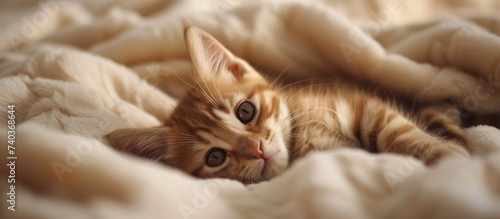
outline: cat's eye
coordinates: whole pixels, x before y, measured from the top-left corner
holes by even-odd
[[[222,149],[218,148],[212,148],[207,154],[206,160],[205,161],[207,165],[211,167],[215,167],[220,165],[225,162],[226,156],[226,151]]]
[[[240,103],[236,110],[236,115],[240,122],[241,122],[244,124],[250,123],[249,122],[253,119],[255,115],[255,111],[256,111],[254,106],[251,102],[247,101],[242,101],[244,102]]]

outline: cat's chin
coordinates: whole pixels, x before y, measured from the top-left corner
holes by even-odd
[[[267,158],[265,159],[261,174],[261,176],[267,180],[269,180],[280,174],[286,169],[287,163],[286,161],[288,160],[287,157],[286,153],[285,153],[280,150],[279,150]]]

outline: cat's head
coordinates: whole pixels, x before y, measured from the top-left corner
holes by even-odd
[[[285,101],[278,93],[274,87],[246,62],[236,57],[214,38],[201,30],[194,27],[186,27],[184,35],[187,47],[193,63],[193,76],[195,83],[190,91],[180,102],[164,126],[160,127],[141,129],[123,129],[114,131],[108,135],[112,145],[116,148],[136,154],[150,159],[154,159],[179,168],[195,176],[204,178],[217,177],[236,179],[248,183],[267,180],[281,173],[288,165],[288,148],[291,130],[289,114]]]

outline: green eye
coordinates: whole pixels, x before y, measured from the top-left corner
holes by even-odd
[[[241,122],[244,124],[251,122],[255,115],[255,107],[251,102],[247,101],[242,101],[244,102],[240,103],[236,110],[236,115],[240,122]]]
[[[213,148],[207,153],[206,160],[206,164],[211,167],[215,167],[220,165],[225,162],[226,156],[226,151],[222,149],[218,148]]]

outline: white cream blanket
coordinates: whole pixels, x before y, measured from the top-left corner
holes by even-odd
[[[475,152],[471,159],[449,157],[431,169],[408,157],[387,154],[375,155],[357,150],[344,150],[316,153],[298,162],[284,174],[268,182],[246,187],[238,182],[220,179],[198,180],[169,167],[119,153],[109,148],[102,136],[117,128],[158,126],[167,117],[186,88],[181,79],[191,72],[191,67],[182,37],[182,21],[186,21],[212,34],[237,55],[264,71],[296,79],[348,74],[367,81],[377,86],[425,101],[452,99],[474,114],[500,113],[500,17],[491,12],[500,10],[500,4],[496,0],[468,1],[397,0],[393,1],[269,1],[215,0],[211,1],[109,0],[81,1],[50,0],[39,3],[28,1],[5,1],[0,3],[0,86],[1,192],[6,200],[0,201],[1,218],[254,218],[500,218],[500,130],[487,126],[470,127],[467,131],[469,142]],[[7,125],[11,114],[15,114],[15,149],[6,147],[13,134]],[[15,105],[15,113],[8,113],[8,105]]]

